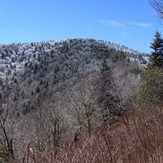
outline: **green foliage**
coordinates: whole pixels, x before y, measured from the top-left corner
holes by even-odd
[[[138,100],[139,104],[144,105],[142,104],[149,105],[159,106],[163,105],[163,70],[162,68],[154,67],[150,67],[148,68],[147,68],[142,72],[141,77],[142,82],[139,88],[139,93]]]
[[[155,33],[155,37],[154,39],[152,44],[151,42],[151,46],[150,46],[153,50],[152,54],[150,60],[151,58],[151,62],[152,66],[162,67],[163,69],[163,40],[160,33],[158,32]]]
[[[12,157],[6,146],[2,146],[0,149],[0,162],[8,163],[12,158]]]
[[[139,104],[151,105],[158,106],[162,106],[163,104],[163,40],[160,33],[156,31],[155,36],[153,43],[151,43],[151,47],[153,50],[152,55],[151,53],[150,61],[151,61],[146,69],[142,72],[141,77],[142,82],[139,88],[139,93],[138,100]]]

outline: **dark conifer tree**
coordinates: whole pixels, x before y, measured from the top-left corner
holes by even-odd
[[[114,79],[112,72],[111,67],[108,66],[106,60],[104,59],[102,63],[101,71],[100,75],[99,84],[99,92],[98,101],[99,105],[102,110],[104,121],[104,122],[110,119],[110,117],[117,116],[121,116],[122,111],[122,107],[120,97],[117,92],[117,90]]]
[[[151,60],[151,64],[152,66],[161,67],[163,68],[163,40],[160,33],[157,31],[156,32],[154,36],[155,36],[155,37],[153,41],[154,42],[150,44],[152,45],[150,46],[153,50],[152,55],[151,53],[151,58],[150,58]]]

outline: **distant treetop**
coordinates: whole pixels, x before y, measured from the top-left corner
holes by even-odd
[[[157,31],[156,30],[156,34],[155,32],[153,43],[152,42],[150,47],[153,49],[151,57],[151,65],[153,66],[162,67],[163,69],[163,38],[162,38],[160,33]]]

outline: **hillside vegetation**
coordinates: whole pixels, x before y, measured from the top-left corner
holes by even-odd
[[[7,162],[11,161],[28,163],[32,162],[37,163],[66,162],[108,162],[115,163],[122,162],[126,163],[131,162],[162,162],[162,102],[162,79],[163,79],[160,54],[156,58],[154,51],[150,60],[148,54],[138,52],[118,44],[90,39],[71,39],[58,42],[53,41],[36,43],[3,45],[0,48],[0,130],[0,159]]]
[[[147,63],[148,55],[134,51],[123,46],[122,46],[108,42],[92,40],[90,39],[73,39],[60,42],[56,42],[52,41],[48,42],[25,44],[17,44],[5,45],[1,46],[0,51],[0,73],[1,77],[0,81],[2,84],[1,86],[0,97],[4,96],[6,93],[6,97],[12,99],[12,101],[19,101],[17,108],[21,113],[25,114],[37,106],[36,103],[47,94],[52,94],[55,92],[60,91],[75,84],[78,80],[78,78],[82,78],[88,76],[93,73],[98,74],[102,61],[104,57],[115,72],[116,77],[124,78],[124,80],[120,80],[122,84],[129,85],[130,80],[136,80],[142,68]],[[125,79],[126,77],[130,79]]]

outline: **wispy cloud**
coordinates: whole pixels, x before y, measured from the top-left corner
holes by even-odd
[[[151,26],[152,25],[148,23],[138,22],[134,22],[136,23],[132,23],[135,25],[142,28],[147,28]]]
[[[132,24],[130,23],[126,24],[119,21],[113,20],[102,19],[98,19],[97,22],[101,25],[109,27],[120,28],[127,28],[125,29],[130,28],[132,28],[131,24],[132,25],[134,25],[141,28],[148,28],[153,25],[151,25],[151,24],[143,22],[132,22]]]
[[[131,33],[130,26],[129,25],[119,21],[114,20],[102,19],[98,19],[97,21],[99,25],[100,25],[104,26],[108,28],[108,27],[116,30],[116,34],[118,34],[120,36],[126,36]]]
[[[106,26],[120,28],[125,27],[127,26],[123,23],[118,21],[113,20],[109,20],[101,19],[99,20],[97,20],[100,24]]]

